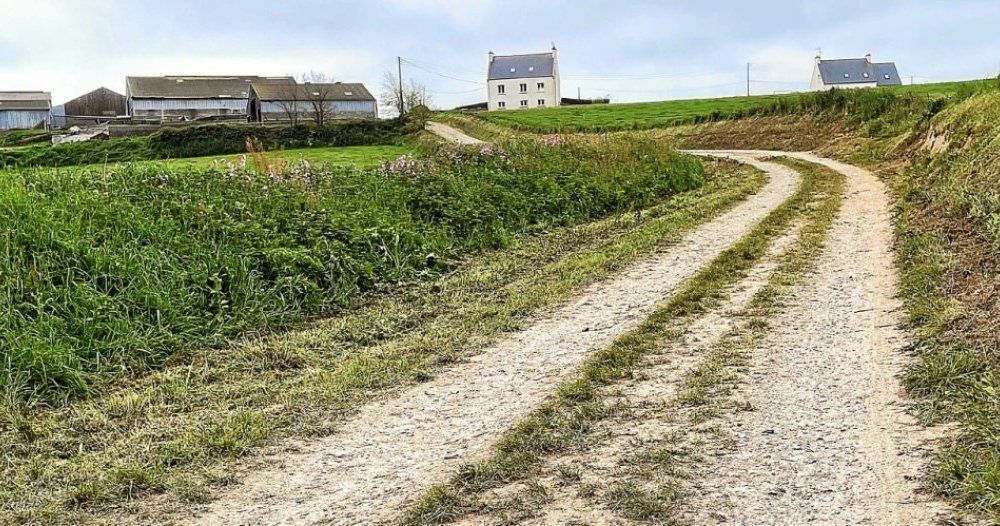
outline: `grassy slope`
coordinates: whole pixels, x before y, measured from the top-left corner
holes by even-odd
[[[710,163],[704,187],[667,199],[643,211],[626,213],[573,227],[555,228],[543,235],[519,238],[508,248],[471,257],[451,276],[369,299],[342,314],[301,330],[216,349],[189,349],[171,359],[161,371],[138,379],[125,379],[101,395],[60,408],[43,411],[26,411],[5,404],[0,446],[4,460],[0,474],[0,524],[90,524],[106,520],[112,523],[140,507],[146,513],[161,509],[183,509],[210,496],[212,486],[229,482],[234,459],[259,451],[261,445],[287,437],[305,438],[330,432],[359,405],[391,388],[426,380],[441,366],[474,354],[526,319],[679,236],[763,186],[761,174],[730,163]],[[151,507],[150,494],[162,494]]]
[[[762,111],[779,103],[794,101],[799,98],[798,94],[706,99],[678,100],[659,102],[565,107],[520,111],[479,113],[474,115],[489,122],[518,130],[540,133],[571,132],[598,132],[651,129],[705,121],[719,120],[748,115],[758,111]],[[961,82],[952,82],[898,87],[889,90],[898,94],[914,94],[937,97],[946,96],[969,89],[971,83]]]

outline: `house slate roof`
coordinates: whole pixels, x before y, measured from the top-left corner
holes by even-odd
[[[273,83],[260,83],[254,82],[250,84],[259,99],[266,101],[287,101],[292,100],[307,101],[312,99],[318,88],[328,89],[326,100],[337,101],[375,101],[374,97],[362,83],[342,83],[312,84],[308,83],[298,84],[293,87],[287,84]]]
[[[127,77],[126,81],[129,95],[134,98],[175,99],[214,99],[218,98],[241,99],[249,99],[250,83],[267,84],[285,84],[295,82],[291,77],[228,76],[167,76],[163,77]]]
[[[500,56],[495,56],[489,67],[488,80],[500,80],[526,78],[553,77],[555,68],[555,59],[552,53]]]
[[[825,85],[837,85],[876,82],[878,86],[884,86],[901,85],[902,83],[894,63],[873,63],[864,57],[857,59],[820,60],[819,69]]]

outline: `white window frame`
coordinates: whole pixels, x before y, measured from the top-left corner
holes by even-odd
[[[544,107],[545,105],[545,99],[538,99],[537,102],[539,107]]]
[[[523,94],[528,92],[528,84],[526,83],[520,83],[520,93]]]
[[[505,85],[501,84],[498,84],[497,87],[497,94],[500,95],[505,95]]]
[[[540,92],[544,92],[545,90],[545,83],[543,82],[538,82],[537,85],[537,91]]]
[[[505,109],[506,107],[506,102],[504,101],[498,101],[497,104],[498,109]]]
[[[522,99],[520,102],[520,106],[523,108],[525,108],[529,107],[529,101],[526,99]]]

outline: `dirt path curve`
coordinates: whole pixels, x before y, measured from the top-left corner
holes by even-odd
[[[657,304],[793,194],[799,182],[798,174],[784,167],[749,159],[745,161],[769,171],[770,180],[759,193],[697,229],[678,242],[610,279],[593,286],[557,311],[426,383],[366,407],[335,435],[315,441],[298,454],[286,456],[280,466],[254,473],[197,516],[178,521],[185,524],[230,525],[370,524],[394,517],[408,501],[433,484],[445,481],[461,464],[484,456],[502,433],[537,407],[559,382],[572,373],[590,353],[641,322]]]
[[[731,447],[713,452],[718,455],[697,477],[702,486],[685,506],[691,511],[688,520],[693,524],[759,525],[806,524],[902,526],[935,524],[942,508],[920,492],[919,481],[931,432],[919,428],[908,414],[900,379],[906,364],[904,322],[891,246],[890,200],[881,182],[869,171],[804,153],[787,155],[826,166],[847,175],[847,195],[816,268],[773,322],[773,331],[753,352],[746,384],[740,387],[756,409],[731,417]]]
[[[428,121],[425,126],[425,130],[448,141],[456,143],[460,145],[469,145],[482,144],[483,141],[470,136],[450,126],[438,122]]]

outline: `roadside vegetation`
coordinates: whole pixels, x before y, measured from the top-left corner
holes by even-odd
[[[448,484],[433,488],[417,501],[402,520],[403,525],[447,524],[472,514],[488,517],[499,524],[516,523],[536,516],[545,499],[533,498],[550,494],[543,481],[545,462],[573,448],[586,448],[598,423],[624,410],[612,401],[608,387],[620,382],[640,382],[643,358],[660,351],[683,335],[683,328],[695,318],[719,305],[726,298],[728,289],[738,283],[767,254],[772,242],[799,222],[806,224],[799,232],[796,245],[785,257],[768,287],[758,295],[747,312],[755,315],[744,324],[759,332],[766,329],[766,321],[784,291],[807,270],[820,251],[828,229],[840,206],[844,178],[823,170],[805,169],[800,189],[743,238],[695,276],[638,327],[617,339],[611,346],[601,350],[585,363],[577,377],[563,382],[548,402],[505,434],[487,459],[462,467]],[[639,476],[597,487],[581,484],[582,476],[567,465],[551,467],[556,473],[555,483],[577,485],[579,497],[595,502],[627,519],[671,524],[673,509],[681,495],[673,477],[657,472],[662,451],[636,452],[636,458],[648,459],[646,469],[635,469]],[[527,495],[509,495],[502,499],[489,498],[488,492],[515,483],[523,483]],[[688,388],[702,390],[700,400],[706,400],[716,385],[705,380]],[[704,362],[723,362],[723,357],[711,355]]]
[[[866,97],[838,91],[809,94],[763,95],[759,96],[665,101],[661,102],[576,106],[519,111],[471,113],[470,117],[514,130],[537,133],[598,133],[631,130],[643,130],[690,124],[737,119],[757,115],[765,115],[814,112],[818,109],[836,110],[836,103],[824,102],[825,97],[854,102]],[[886,97],[897,99],[915,98],[922,99],[935,99],[965,96],[991,81],[971,81],[905,86],[875,90],[856,90],[881,101]]]
[[[0,192],[2,247],[3,302],[0,340],[6,352],[0,384],[10,398],[32,403],[59,404],[125,372],[155,367],[180,347],[216,345],[244,331],[278,328],[307,316],[331,312],[360,295],[392,284],[424,279],[448,270],[456,257],[469,252],[506,246],[514,236],[648,205],[663,197],[698,187],[704,181],[700,163],[651,141],[614,139],[597,146],[567,142],[549,147],[527,140],[492,147],[438,150],[421,159],[408,155],[377,169],[316,171],[307,163],[291,163],[259,153],[244,164],[224,164],[214,169],[177,173],[136,165],[100,173],[56,173],[49,170],[24,170],[4,176]]]
[[[761,174],[727,163],[708,163],[703,185],[674,196],[648,195],[651,206],[642,211],[626,206],[608,218],[561,228],[555,224],[544,226],[547,234],[509,238],[502,249],[483,253],[454,264],[455,272],[439,279],[407,284],[382,295],[359,296],[340,314],[295,331],[271,335],[248,334],[242,341],[212,349],[185,347],[153,374],[129,374],[89,398],[55,408],[5,404],[2,423],[3,458],[2,523],[84,524],[130,514],[140,507],[147,515],[164,509],[183,509],[210,498],[214,487],[231,480],[233,460],[290,437],[311,437],[332,432],[347,414],[384,390],[431,378],[438,367],[482,350],[503,333],[516,329],[522,321],[661,246],[729,207],[764,184]],[[672,160],[658,172],[606,178],[586,176],[587,184],[568,174],[563,176],[569,185],[600,185],[610,195],[628,196],[611,179],[635,182],[646,176],[667,179],[700,174],[699,164],[665,150],[641,163],[619,163],[644,148],[641,142],[610,142],[603,153],[617,152],[618,165],[644,172],[653,158]],[[536,155],[574,158],[581,177],[589,173],[580,167],[593,159],[565,144],[566,153],[543,152]],[[465,165],[468,178],[482,169]],[[534,185],[552,184],[533,176]],[[466,150],[466,154],[478,159],[478,150]]]

